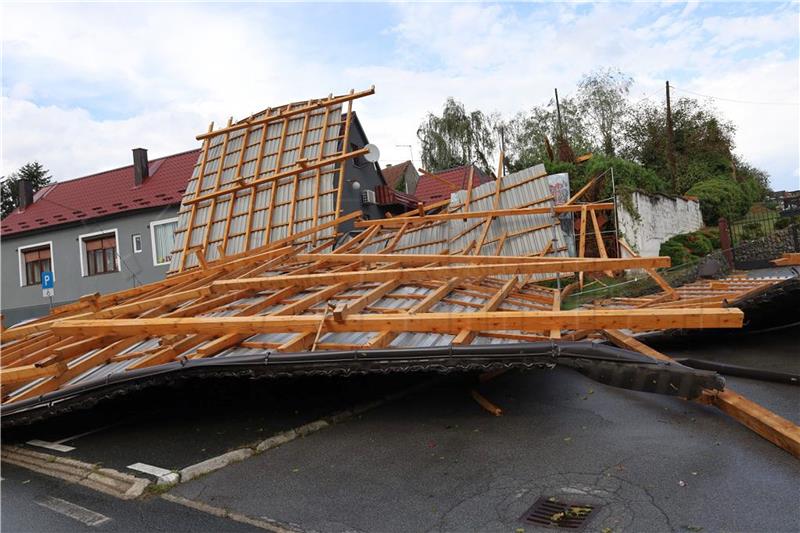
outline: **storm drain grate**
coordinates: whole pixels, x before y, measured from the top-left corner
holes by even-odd
[[[573,531],[579,531],[583,530],[592,513],[596,510],[597,506],[587,504],[561,501],[554,497],[540,497],[533,505],[521,518],[522,521],[529,524]]]

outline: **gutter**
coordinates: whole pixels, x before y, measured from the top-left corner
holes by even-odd
[[[4,406],[0,410],[3,427],[25,424],[77,409],[90,407],[98,402],[139,389],[187,378],[231,376],[250,378],[269,378],[314,375],[343,376],[367,373],[481,371],[518,368],[552,368],[557,365],[566,366],[602,383],[627,389],[693,398],[698,397],[703,389],[724,390],[724,379],[715,372],[695,369],[676,363],[655,360],[639,353],[597,343],[566,341],[545,341],[527,343],[365,350],[287,353],[266,351],[258,354],[175,361],[154,367],[120,372]]]

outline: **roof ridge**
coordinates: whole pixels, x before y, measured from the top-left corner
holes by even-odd
[[[63,184],[70,183],[97,176],[125,169],[129,167],[133,167],[133,164],[131,164],[97,172],[83,176],[61,181],[56,181],[55,183]],[[194,151],[200,151],[202,148],[196,148],[173,154],[153,159],[148,161],[148,164],[158,161],[176,157],[187,154]]]

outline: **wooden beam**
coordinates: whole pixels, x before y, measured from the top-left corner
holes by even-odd
[[[586,231],[587,227],[587,211],[585,205],[581,205],[581,220],[580,227],[579,246],[578,257],[585,258]],[[582,290],[584,283],[584,273],[580,271],[579,276],[579,286]]]
[[[368,154],[368,148],[361,149],[333,156],[324,160],[307,163],[304,167],[298,166],[292,169],[278,172],[266,177],[251,180],[247,182],[236,182],[235,186],[204,194],[204,195],[196,197],[182,200],[184,205],[194,205],[201,202],[215,198],[222,195],[235,193],[241,190],[250,188],[254,188],[260,185],[275,182],[281,179],[294,176],[296,174],[338,163],[341,163],[349,159]]]
[[[706,391],[700,401],[707,404],[713,405],[764,438],[781,448],[787,451],[795,457],[800,459],[800,427],[791,421],[784,418],[739,394],[729,389],[724,391]]]
[[[326,107],[332,106],[374,94],[375,91],[374,86],[369,89],[363,91],[357,92],[352,91],[348,94],[320,100],[312,100],[305,106],[293,108],[289,107],[278,114],[264,117],[259,119],[243,121],[215,131],[211,131],[201,134],[196,137],[197,140],[202,140],[220,135],[226,133],[243,129],[258,125],[267,125],[273,122]]]
[[[706,390],[697,401],[704,404],[715,406],[762,437],[792,454],[800,459],[800,427],[792,422],[787,420],[731,390],[717,391]],[[634,338],[621,332],[613,330],[607,330],[603,333],[615,344],[621,347],[634,350],[659,360],[674,362],[673,359],[653,349]]]
[[[616,259],[594,259],[582,261],[551,261],[545,262],[417,268],[329,273],[298,275],[283,275],[255,278],[216,281],[212,283],[212,291],[217,292],[242,289],[253,289],[258,290],[283,287],[290,285],[301,287],[309,287],[339,283],[381,282],[396,279],[404,282],[445,279],[456,276],[461,277],[481,277],[499,275],[515,275],[537,273],[576,272],[664,266],[669,264],[669,257],[655,258]]]
[[[595,210],[590,210],[589,212],[591,219],[594,232],[599,255],[602,258],[606,258],[608,257],[607,253],[601,232],[596,212]],[[610,277],[613,277],[613,272],[609,271],[604,271],[605,274]]]
[[[540,256],[484,256],[441,254],[398,254],[376,253],[354,253],[328,254],[298,253],[297,258],[299,262],[312,261],[324,261],[328,263],[347,263],[355,261],[362,261],[366,263],[394,263],[406,265],[438,263],[447,264],[503,264],[526,263],[538,263],[558,261],[579,263],[586,261],[595,261],[600,258],[588,258],[568,257],[548,258]],[[629,268],[641,268],[633,266]]]
[[[0,369],[0,383],[5,386],[8,385],[16,385],[44,377],[49,377],[61,373],[65,369],[65,365],[50,365],[42,367],[34,365],[27,365],[16,367]]]
[[[343,302],[337,306],[333,313],[334,318],[337,322],[341,322],[349,315],[358,313],[396,288],[400,285],[400,281],[396,280],[389,280],[372,289],[365,294],[359,297],[354,301],[347,303]]]
[[[602,175],[596,177],[591,180],[585,185],[568,200],[564,205],[571,205],[585,194],[597,181]]]
[[[372,331],[425,332],[458,334],[462,329],[497,331],[509,330],[534,331],[561,329],[628,329],[638,331],[675,328],[740,328],[743,322],[743,313],[738,309],[680,309],[648,310],[628,309],[555,311],[444,313],[399,314],[395,315],[369,314],[351,315],[340,323],[331,318],[325,321],[326,330],[336,332],[363,332]],[[53,333],[60,336],[133,335],[137,334],[154,335],[186,334],[219,335],[233,333],[253,335],[263,333],[316,331],[321,321],[316,316],[253,316],[249,317],[210,317],[167,319],[162,318],[91,320],[62,320],[52,326]]]
[[[485,312],[496,311],[500,306],[508,295],[513,291],[517,283],[517,278],[515,277],[509,280],[481,307],[481,311]],[[471,344],[474,339],[477,335],[477,332],[466,329],[460,331],[452,342],[453,345],[466,345]]]
[[[457,220],[469,218],[485,218],[490,217],[535,215],[539,214],[564,213],[579,212],[583,209],[592,210],[606,210],[613,209],[613,203],[592,203],[594,204],[570,205],[562,205],[553,207],[496,209],[480,211],[459,212],[410,217],[406,218],[396,217],[385,219],[367,220],[357,221],[354,227],[369,227],[375,225],[381,225],[385,227],[401,227],[404,223],[423,224],[448,220]]]

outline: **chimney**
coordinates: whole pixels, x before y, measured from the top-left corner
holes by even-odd
[[[17,184],[18,204],[18,209],[23,210],[33,204],[33,200],[34,194],[32,184],[26,179],[20,179]]]
[[[133,148],[134,174],[134,185],[137,187],[142,185],[145,180],[149,177],[149,165],[148,161],[147,150],[143,148]]]

